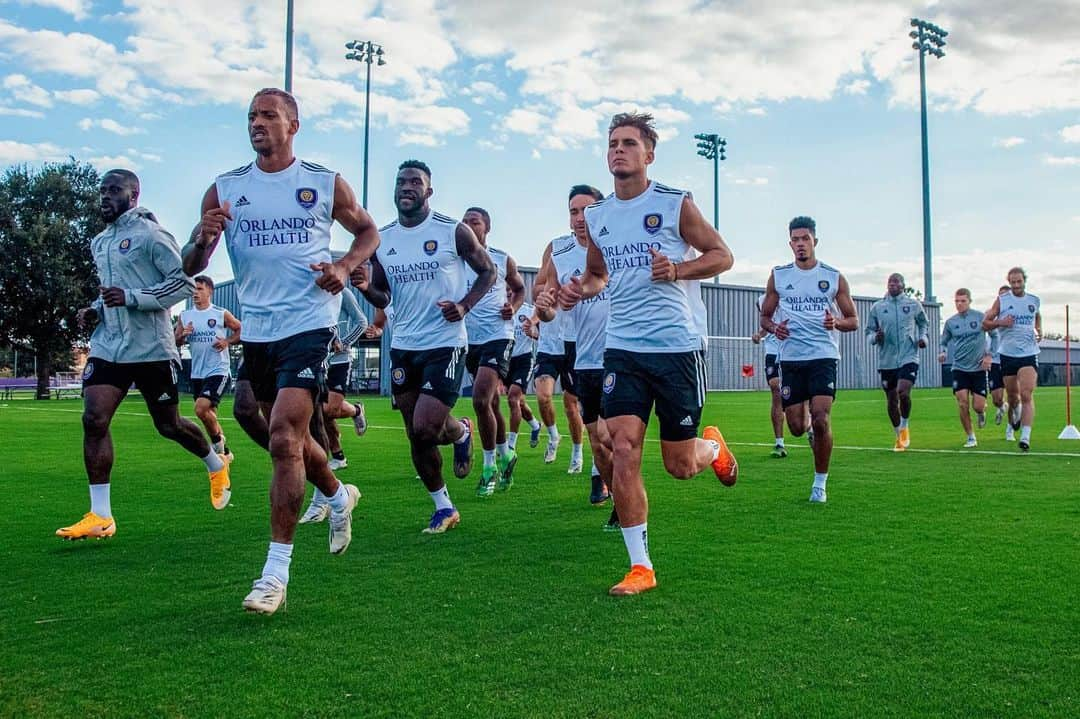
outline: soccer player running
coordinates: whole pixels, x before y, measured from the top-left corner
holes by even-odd
[[[789,243],[794,255],[794,263],[775,267],[771,272],[761,310],[760,327],[779,339],[781,396],[789,430],[797,437],[811,431],[815,470],[810,502],[825,503],[827,499],[826,489],[833,442],[830,424],[831,409],[835,399],[839,342],[838,333],[858,330],[858,318],[847,280],[838,270],[818,260],[816,256],[816,223],[811,217],[799,216],[789,222]],[[780,322],[774,321],[779,309],[782,317]],[[834,309],[840,312],[840,318],[833,314]]]
[[[472,207],[465,212],[462,223],[468,226],[487,253],[497,272],[495,281],[464,318],[468,340],[468,348],[465,361],[467,369],[473,378],[472,398],[483,455],[481,477],[476,489],[477,496],[490,497],[497,488],[505,492],[511,487],[513,470],[517,462],[517,454],[507,443],[506,422],[500,410],[499,388],[508,376],[514,341],[514,315],[524,300],[525,287],[514,260],[505,252],[486,244],[491,228],[490,214],[484,208]],[[479,275],[470,268],[465,268],[466,287],[470,289]]]
[[[1000,353],[1000,336],[996,329],[990,333],[996,338],[992,352],[992,361],[988,376],[988,386],[992,401],[996,409],[995,416],[995,424],[1000,425],[1009,407],[1005,399],[1005,390],[1004,377],[1002,373]],[[1015,433],[1011,422],[1006,422],[1005,435],[1005,441],[1015,441]],[[1011,292],[1009,285],[1002,285],[996,294],[1000,297]]]
[[[431,209],[429,201],[433,193],[430,168],[419,160],[408,160],[400,164],[395,183],[394,199],[399,219],[381,229],[382,241],[369,269],[362,265],[353,273],[352,282],[375,307],[385,307],[393,300],[391,355],[391,388],[396,407],[401,411],[415,468],[436,506],[424,533],[440,534],[458,525],[461,516],[451,501],[442,474],[441,445],[454,444],[454,474],[461,479],[471,471],[472,427],[468,418],[457,419],[450,414],[460,392],[467,341],[464,319],[493,285],[497,274],[489,254],[468,226]],[[466,291],[466,267],[478,276]]]
[[[89,483],[90,509],[77,523],[56,530],[56,535],[67,540],[110,537],[117,531],[111,507],[110,477],[115,455],[109,429],[112,418],[133,383],[140,392],[158,432],[201,459],[209,473],[211,502],[215,509],[224,509],[229,502],[230,484],[227,465],[209,444],[197,425],[179,415],[176,368],[181,364],[168,308],[192,295],[195,283],[184,273],[177,243],[171,234],[161,227],[148,209],[139,206],[140,185],[138,177],[128,170],[114,169],[102,176],[99,190],[101,215],[107,227],[89,243],[100,282],[100,298],[78,312],[77,319],[82,327],[95,324],[90,340],[91,348],[83,374],[83,456]]]
[[[603,411],[612,446],[613,493],[631,566],[629,573],[609,590],[611,595],[633,595],[656,587],[656,577],[647,547],[648,504],[641,469],[645,431],[654,403],[660,426],[661,451],[666,471],[676,478],[690,478],[711,465],[719,479],[728,486],[736,481],[738,466],[716,426],[707,427],[701,440],[696,435],[704,400],[704,372],[699,325],[692,313],[687,281],[711,277],[732,267],[734,257],[719,234],[703,217],[688,193],[649,180],[647,174],[658,138],[650,114],[622,113],[614,116],[609,127],[607,161],[615,186],[614,194],[584,210],[588,241],[585,273],[560,287],[558,300],[565,311],[607,289],[610,305],[604,358]],[[642,317],[649,318],[650,332],[641,332]],[[691,260],[694,248],[702,254]]]
[[[535,307],[524,301],[515,314],[514,327],[514,341],[510,362],[510,368],[504,382],[509,412],[509,422],[507,436],[507,443],[510,449],[516,451],[518,432],[522,419],[526,421],[530,429],[530,447],[537,447],[541,426],[529,407],[525,397],[526,390],[532,377],[534,355],[536,343],[534,338],[530,333]]]
[[[771,395],[771,405],[770,414],[774,435],[774,446],[770,456],[774,458],[783,458],[787,456],[783,431],[784,423],[784,411],[780,391],[780,377],[778,359],[780,341],[771,333],[760,328],[752,334],[751,339],[754,344],[764,344],[765,355],[764,360],[764,366],[765,374]],[[765,294],[757,298],[754,305],[759,317]]]
[[[1033,394],[1038,378],[1038,356],[1042,333],[1039,297],[1026,292],[1027,273],[1020,267],[1013,267],[1006,275],[1011,292],[999,296],[985,315],[983,326],[988,330],[999,328],[1001,364],[1009,406],[1009,420],[1014,430],[1020,429],[1019,448],[1026,453],[1030,448],[1030,439],[1035,413]]]
[[[900,452],[906,450],[910,444],[909,420],[911,411],[911,390],[916,381],[919,367],[918,349],[927,347],[927,320],[921,302],[905,294],[905,283],[902,275],[894,273],[887,278],[887,295],[871,307],[866,333],[878,348],[878,365],[882,388],[886,395],[887,411],[896,436],[894,451]]]
[[[582,418],[588,433],[593,459],[589,502],[598,507],[609,499],[608,487],[612,484],[610,436],[603,418],[602,406],[604,369],[604,354],[610,308],[608,292],[602,289],[597,295],[582,300],[563,315],[563,328],[572,323],[577,338],[573,368]],[[537,281],[545,287],[536,300],[538,317],[543,321],[555,320],[556,314],[556,288],[582,277],[586,271],[588,238],[585,208],[604,199],[602,191],[588,185],[575,185],[570,189],[568,201],[570,227],[572,231],[570,241],[558,244],[552,243],[551,250],[537,275]]]
[[[957,313],[946,320],[941,337],[941,351],[937,360],[943,364],[948,356],[951,361],[952,387],[958,406],[960,421],[967,437],[964,447],[971,448],[978,446],[970,415],[971,407],[976,411],[978,429],[984,427],[986,422],[985,411],[987,388],[987,375],[992,359],[991,342],[996,343],[996,337],[988,337],[983,325],[984,313],[971,308],[971,291],[965,287],[955,291],[954,302]]]
[[[213,280],[205,275],[198,275],[194,280],[193,308],[182,311],[175,329],[176,345],[189,344],[191,359],[191,379],[196,415],[204,425],[213,449],[228,462],[233,461],[233,454],[228,448],[217,415],[217,408],[231,378],[229,347],[238,343],[240,339],[241,324],[229,311],[211,304],[214,285]],[[225,329],[232,333],[225,337]]]
[[[355,486],[340,484],[327,464],[327,455],[311,433],[310,424],[325,391],[326,358],[336,333],[341,304],[339,295],[348,283],[350,271],[369,257],[380,243],[377,229],[345,180],[335,172],[295,157],[292,144],[300,126],[295,98],[281,89],[267,88],[255,93],[248,111],[248,136],[257,157],[254,162],[219,176],[203,195],[200,231],[185,248],[185,270],[192,274],[205,268],[223,233],[232,266],[241,310],[244,373],[263,414],[269,416],[268,444],[273,466],[270,494],[271,541],[263,571],[242,603],[246,610],[270,615],[285,604],[294,535],[304,496],[305,477],[330,499],[329,548],[332,554],[344,553],[351,540],[351,515],[360,494]],[[337,262],[331,262],[331,227],[335,221],[353,236],[349,250]]]

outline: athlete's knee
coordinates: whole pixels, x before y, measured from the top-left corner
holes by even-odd
[[[271,426],[269,449],[271,457],[274,461],[285,460],[302,460],[304,444],[300,437],[287,425]]]
[[[160,435],[168,439],[175,439],[180,436],[182,431],[179,422],[179,417],[173,417],[155,418],[154,422],[155,428]]]
[[[812,412],[811,420],[811,424],[816,436],[823,436],[829,429],[830,422],[828,413],[824,411],[819,411],[815,412]]]
[[[411,437],[415,446],[430,446],[438,444],[443,428],[441,424],[425,421],[415,422],[412,427]]]
[[[107,414],[89,409],[86,409],[82,415],[82,422],[84,433],[86,436],[99,437],[105,435],[109,429],[110,419]]]

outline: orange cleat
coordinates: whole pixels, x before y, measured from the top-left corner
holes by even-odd
[[[113,536],[116,531],[116,525],[113,518],[104,518],[91,512],[87,512],[80,521],[70,526],[57,529],[55,535],[67,540],[81,540],[93,537],[99,539]]]
[[[706,426],[703,431],[703,439],[716,442],[721,447],[718,456],[712,463],[712,467],[719,481],[726,486],[732,486],[736,483],[738,474],[738,464],[734,456],[727,446],[722,434],[716,426]]]
[[[635,595],[655,588],[657,584],[654,570],[641,565],[633,565],[622,581],[612,587],[609,591],[610,596],[624,596]]]

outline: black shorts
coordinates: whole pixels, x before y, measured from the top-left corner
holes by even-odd
[[[988,387],[990,391],[1000,390],[1004,388],[1004,379],[1001,365],[998,361],[991,364],[990,370],[988,372]]]
[[[568,393],[576,396],[578,392],[577,388],[576,373],[574,369],[576,362],[576,342],[564,341],[564,352],[565,362],[559,378],[562,389],[564,393]]]
[[[547,376],[552,378],[553,380],[558,379],[562,376],[565,363],[565,356],[546,353],[538,352],[535,359],[535,368],[534,377],[542,377]]]
[[[916,381],[919,367],[918,363],[911,362],[905,364],[898,368],[879,370],[879,373],[883,390],[890,391],[896,389],[900,380],[908,380],[914,385]]]
[[[505,380],[509,371],[511,354],[513,345],[513,339],[500,339],[491,341],[478,345],[469,345],[465,360],[465,367],[475,380],[479,367],[486,367],[495,370],[501,380]]]
[[[503,381],[508,390],[512,385],[517,385],[524,392],[528,386],[533,368],[533,359],[531,354],[522,354],[510,359],[509,371]]]
[[[235,381],[238,382],[250,382],[250,379],[242,355],[237,365]]]
[[[779,379],[779,367],[776,354],[766,354],[765,356],[764,367],[766,379],[770,382],[775,379]]]
[[[243,342],[243,368],[247,379],[251,382],[254,395],[257,401],[266,403],[274,401],[279,390],[285,388],[297,388],[311,390],[320,401],[325,392],[326,372],[326,362],[331,344],[336,336],[336,328],[307,331],[272,342]]]
[[[347,391],[351,366],[351,362],[343,362],[329,365],[326,382],[328,391],[344,395],[348,392]]]
[[[784,409],[819,396],[836,397],[837,359],[824,358],[800,361],[781,361],[781,398]]]
[[[228,388],[229,380],[229,376],[225,375],[213,375],[203,378],[191,378],[192,393],[196,400],[201,399],[205,399],[209,400],[212,407],[217,407],[222,396]]]
[[[1037,355],[1033,355],[1022,357],[1016,357],[1000,355],[1002,375],[1006,377],[1017,375],[1020,369],[1024,367],[1031,367],[1038,371],[1038,362]]]
[[[983,371],[974,371],[952,370],[952,387],[954,394],[963,390],[985,397],[987,393],[987,373]]]
[[[602,412],[605,419],[626,415],[638,416],[647,426],[654,402],[660,425],[660,438],[666,441],[681,441],[696,437],[705,395],[705,369],[701,351],[693,351],[670,353],[641,353],[608,348],[604,354],[604,366]]]
[[[603,390],[605,371],[601,369],[588,369],[575,371],[580,411],[584,425],[589,425],[604,417],[602,404],[604,395]]]
[[[83,371],[83,388],[105,384],[118,388],[126,394],[132,384],[138,389],[147,404],[157,406],[178,405],[179,395],[177,387],[177,364],[168,360],[130,363],[113,363],[91,356]]]
[[[448,407],[453,407],[459,396],[464,371],[465,347],[444,347],[428,350],[413,350],[391,349],[390,353],[391,365],[391,390],[394,395],[416,392],[433,396]]]

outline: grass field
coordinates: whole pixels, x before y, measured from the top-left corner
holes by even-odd
[[[398,416],[382,398],[367,402],[370,430],[364,438],[344,434],[350,466],[338,475],[362,488],[351,547],[343,556],[329,556],[325,524],[298,528],[287,611],[271,617],[246,615],[239,604],[262,567],[268,540],[268,461],[229,419],[224,423],[234,452],[232,506],[213,512],[200,462],[155,435],[138,396],[124,403],[112,429],[117,451],[111,498],[119,532],[109,541],[64,543],[52,534],[88,510],[78,400],[0,404],[6,522],[0,553],[0,716],[373,717],[1080,716],[1080,443],[1055,440],[1063,424],[1063,390],[1040,389],[1032,453],[1022,457],[993,424],[979,433],[980,449],[966,452],[950,393],[942,389],[916,391],[912,451],[896,455],[879,391],[842,391],[833,416],[836,444],[826,506],[810,505],[811,457],[804,440],[790,440],[787,460],[769,458],[768,396],[759,393],[711,394],[704,418],[721,426],[741,461],[738,485],[726,490],[710,475],[680,483],[663,474],[656,442],[646,448],[646,480],[651,499],[650,544],[660,587],[636,598],[610,599],[605,591],[625,573],[627,561],[620,535],[600,531],[608,511],[587,504],[588,476],[567,477],[568,441],[552,466],[522,440],[514,490],[483,501],[472,495],[476,477],[447,481],[463,522],[447,536],[420,535],[433,507],[414,474]]]

